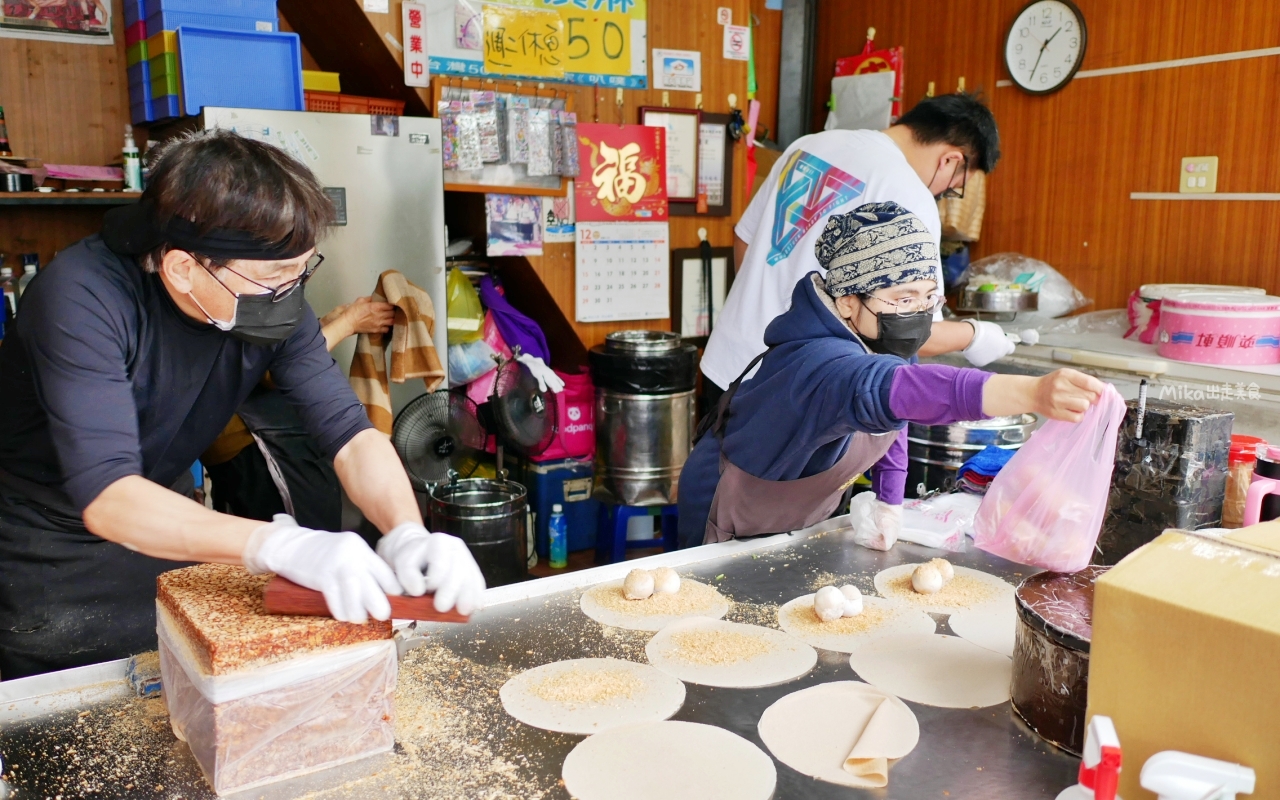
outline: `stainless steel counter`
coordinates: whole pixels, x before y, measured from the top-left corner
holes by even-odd
[[[837,578],[873,594],[872,576],[884,567],[935,557],[939,552],[900,542],[889,554],[856,547],[848,530],[813,531],[754,543],[730,543],[490,590],[490,607],[465,626],[433,626],[427,639],[410,638],[406,647],[424,643],[442,647],[476,668],[516,671],[567,658],[624,654],[642,660],[641,635],[631,637],[631,648],[619,647],[619,636],[577,612],[577,587],[617,577],[634,565],[677,565],[682,573],[713,584],[738,603],[728,619],[767,620],[772,608]],[[777,800],[841,798],[1019,800],[1052,797],[1075,780],[1078,761],[1036,738],[1011,712],[1009,704],[974,710],[941,709],[907,702],[921,722],[921,740],[914,752],[893,767],[887,790],[863,791],[817,782],[778,763]],[[85,724],[77,711],[110,709],[109,692],[97,700],[81,691],[71,710],[40,717],[30,700],[0,704],[0,752],[16,771],[17,797],[75,797],[76,772],[89,770],[83,747],[67,758]],[[91,780],[94,798],[213,798],[186,749],[161,722],[121,743],[117,773],[129,780]],[[755,729],[763,710],[783,695],[821,682],[857,678],[844,655],[821,650],[817,668],[799,680],[763,689],[739,690],[687,685],[687,700],[675,719],[719,725],[763,747]],[[495,756],[520,765],[516,782],[524,792],[497,796],[567,798],[558,781],[562,759],[582,737],[548,733],[504,719],[499,706],[487,742]],[[426,753],[419,772],[397,773],[398,779],[349,784],[363,775],[383,769],[393,756],[379,757],[247,794],[263,798],[350,796],[423,797],[475,797],[463,788],[452,794],[426,788],[413,776],[430,773],[434,757],[443,766],[449,755]],[[973,550],[949,556],[953,563],[989,571],[1016,583],[1028,570]],[[482,706],[498,703],[491,693],[472,699]],[[941,616],[939,632],[950,632]],[[351,784],[364,786],[352,795]]]

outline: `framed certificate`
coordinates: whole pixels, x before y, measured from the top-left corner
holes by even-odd
[[[709,259],[704,261],[701,247],[671,250],[670,267],[670,297],[671,329],[701,347],[705,347],[711,330],[717,321],[734,278],[733,261],[733,249],[728,247],[709,249]]]
[[[698,162],[700,142],[700,129],[701,111],[690,109],[678,109],[659,107],[641,107],[640,112],[641,125],[666,129],[666,146],[668,201],[672,203],[696,203],[699,183]]]
[[[670,216],[691,216],[697,214],[708,216],[730,216],[733,192],[733,169],[734,141],[727,136],[731,115],[703,112],[700,116],[698,171],[698,192],[706,195],[707,203],[704,211],[699,211],[699,204],[680,203],[669,205]]]

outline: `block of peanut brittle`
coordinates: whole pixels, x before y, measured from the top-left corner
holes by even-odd
[[[157,628],[164,693],[175,735],[187,742],[210,784],[220,796],[345,763],[391,749],[394,743],[394,698],[397,664],[389,623],[354,625],[323,618],[266,615],[260,597],[268,576],[253,576],[241,567],[207,564],[165,573],[158,578]]]

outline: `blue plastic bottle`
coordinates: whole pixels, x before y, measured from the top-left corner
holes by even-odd
[[[567,564],[567,527],[561,504],[554,504],[548,522],[549,552],[549,566],[556,569],[565,568]]]

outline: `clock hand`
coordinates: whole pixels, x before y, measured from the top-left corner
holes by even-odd
[[[1034,74],[1043,56],[1044,51],[1046,50],[1049,44],[1061,30],[1060,28],[1043,43],[1029,77],[1028,82],[1034,78]]]

